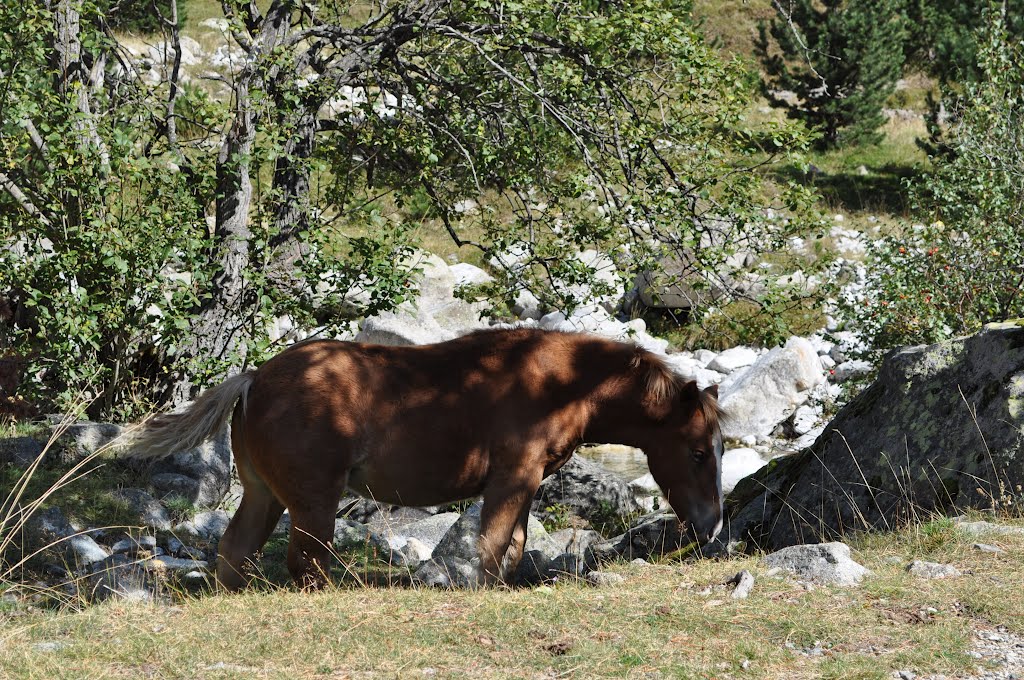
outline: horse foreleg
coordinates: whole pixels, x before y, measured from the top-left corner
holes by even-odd
[[[241,503],[220,540],[218,546],[217,581],[223,587],[229,590],[237,590],[245,585],[247,578],[245,571],[245,565],[264,544],[273,531],[285,508],[261,481],[251,481],[246,484]]]
[[[529,514],[531,503],[528,503],[519,518],[514,528],[510,544],[502,562],[501,569],[503,574],[503,578],[507,580],[514,577],[516,569],[521,560],[524,553],[527,536]]]
[[[480,558],[479,577],[483,585],[490,585],[504,580],[507,575],[512,574],[520,561],[525,540],[525,530],[531,502],[541,479],[506,480],[484,491],[478,552]]]

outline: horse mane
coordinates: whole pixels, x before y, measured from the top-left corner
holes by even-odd
[[[644,372],[645,388],[647,395],[653,404],[668,404],[682,396],[685,390],[694,390],[698,404],[708,425],[717,428],[726,415],[714,395],[698,388],[695,381],[677,372],[662,358],[639,346],[635,346],[631,367]]]

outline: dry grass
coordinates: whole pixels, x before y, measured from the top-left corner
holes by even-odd
[[[598,589],[574,582],[532,590],[453,592],[406,588],[340,588],[312,595],[286,590],[186,598],[174,606],[114,602],[77,612],[14,611],[0,618],[0,676],[14,678],[94,677],[229,678],[464,677],[468,678],[603,677],[886,678],[895,670],[955,674],[973,667],[967,653],[975,630],[1003,624],[1018,632],[1024,629],[1024,608],[1015,594],[1024,577],[1024,538],[1007,536],[989,538],[1007,551],[1002,556],[973,551],[971,538],[959,534],[948,521],[938,521],[897,534],[860,539],[856,557],[875,572],[859,589],[805,589],[786,580],[767,578],[756,557],[688,564],[620,565],[613,568],[627,578],[623,585]],[[948,580],[920,581],[903,569],[914,557],[951,562],[970,575]],[[721,583],[744,567],[759,577],[750,599],[734,601],[726,593],[700,594],[705,586]]]

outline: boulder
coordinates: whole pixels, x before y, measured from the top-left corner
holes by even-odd
[[[768,436],[800,406],[808,400],[811,390],[824,380],[824,376],[818,356],[811,343],[793,336],[784,347],[778,347],[763,355],[749,368],[723,383],[721,389],[720,404],[729,416],[721,423],[724,437],[738,440],[748,436]]]
[[[772,553],[764,557],[763,563],[771,569],[778,569],[792,574],[799,580],[821,585],[829,585],[852,586],[857,584],[871,572],[851,558],[849,547],[843,543],[833,542],[820,544],[791,546]]]
[[[416,570],[413,576],[414,582],[431,587],[454,589],[475,587],[478,582],[477,569],[472,563],[460,558],[448,556],[435,557],[424,563]]]
[[[455,287],[485,284],[493,281],[493,277],[482,269],[474,265],[466,263],[458,263],[450,265],[449,269],[454,279]]]
[[[706,368],[721,373],[728,374],[733,372],[740,368],[746,367],[751,365],[758,359],[758,352],[748,347],[739,346],[723,351],[706,364]]]
[[[390,526],[379,532],[393,549],[397,550],[402,549],[409,541],[414,541],[427,550],[427,558],[444,536],[460,517],[460,513],[446,512],[424,518],[413,522],[398,526]]]
[[[568,508],[573,514],[597,526],[605,524],[610,520],[634,515],[640,512],[640,507],[628,483],[595,462],[574,454],[562,468],[543,481],[533,501],[533,511],[542,517],[551,514],[546,508]]]
[[[18,467],[26,467],[43,454],[45,443],[33,437],[14,437],[6,439],[0,439],[0,465],[12,464]]]
[[[455,298],[456,277],[447,264],[439,257],[420,251],[413,255],[403,266],[416,267],[419,271],[412,277],[418,292],[415,302],[404,303],[392,312],[384,312],[365,319],[355,339],[360,342],[389,345],[420,345],[446,341],[486,325],[479,317],[483,306]]]
[[[193,449],[178,452],[167,458],[157,461],[153,466],[151,479],[155,490],[163,496],[171,492],[184,497],[197,507],[210,508],[219,504],[228,492],[231,483],[232,457],[230,445],[230,425],[222,430],[212,439]],[[178,475],[177,479],[161,475]],[[182,478],[193,480],[194,484],[187,481]]]
[[[596,566],[596,560],[590,547],[602,541],[602,537],[596,531],[567,528],[557,531],[539,539],[529,543],[513,579],[516,584],[531,585],[547,580],[556,579],[563,575],[582,576]]]
[[[853,530],[893,527],[931,512],[952,512],[959,508],[989,509],[1001,502],[1001,489],[1017,489],[1024,478],[1024,321],[989,325],[977,334],[932,345],[904,348],[887,355],[874,382],[843,408],[811,447],[789,457],[776,459],[758,473],[739,484],[730,501],[731,537],[744,539],[750,547],[772,549],[813,541],[827,541]]]
[[[477,547],[480,528],[480,515],[482,507],[482,502],[477,502],[472,504],[447,531],[434,549],[433,558],[457,558],[467,562],[476,563],[478,559]],[[528,522],[526,545],[528,551],[536,542],[547,536],[547,532],[537,519],[531,515]]]

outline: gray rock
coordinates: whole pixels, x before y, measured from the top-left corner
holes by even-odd
[[[855,586],[871,572],[851,558],[849,547],[842,543],[835,542],[819,544],[791,546],[764,556],[763,563],[770,568],[777,568],[792,573],[799,580],[823,585],[830,584],[842,586]]]
[[[996,546],[990,544],[980,543],[975,543],[971,546],[976,551],[995,554],[1001,554],[1006,552],[1003,549]]]
[[[527,320],[538,320],[543,317],[543,312],[540,301],[534,294],[527,290],[520,290],[514,302],[512,312],[520,319]]]
[[[920,578],[929,579],[938,579],[958,577],[963,574],[957,568],[949,564],[943,564],[925,561],[915,560],[907,566],[907,571],[911,574]]]
[[[151,535],[144,535],[136,537],[129,536],[119,540],[111,546],[111,552],[115,554],[129,554],[133,555],[141,551],[146,551],[151,553],[157,549],[157,542],[155,537]]]
[[[81,458],[93,453],[113,443],[124,431],[122,427],[116,424],[86,421],[70,424],[63,432],[58,439],[74,457]],[[55,433],[60,430],[61,425],[54,428]]]
[[[192,501],[199,498],[201,491],[199,481],[189,476],[178,473],[168,472],[155,474],[151,477],[150,482],[158,498],[163,499],[171,497],[182,497]]]
[[[513,578],[514,583],[532,585],[564,575],[581,576],[594,568],[597,562],[591,547],[600,542],[602,538],[596,531],[567,528],[529,542],[530,549],[525,552]]]
[[[610,572],[593,571],[585,575],[585,580],[590,584],[597,587],[605,587],[621,585],[626,581],[622,575]]]
[[[482,506],[482,502],[476,502],[468,508],[444,535],[433,551],[434,558],[457,558],[467,562],[471,562],[478,559],[478,539],[480,528],[480,514]],[[526,550],[531,550],[536,542],[544,539],[547,535],[546,531],[537,519],[531,516],[528,523],[527,532]]]
[[[722,385],[720,404],[730,416],[722,424],[723,435],[732,439],[741,439],[747,436],[768,436],[801,405],[806,402],[812,389],[825,379],[817,354],[810,342],[793,336],[784,347],[778,347],[763,355],[737,378],[728,380]]]
[[[181,523],[174,527],[175,533],[189,535],[209,540],[218,539],[222,536],[228,525],[230,520],[228,513],[222,510],[212,510],[198,513],[191,519]]]
[[[747,599],[755,583],[753,575],[747,570],[743,570],[727,582],[736,586],[730,596],[733,599]]]
[[[147,571],[164,571],[177,572],[183,575],[194,570],[207,569],[209,564],[206,561],[166,556],[158,556],[147,560],[142,564]]]
[[[352,550],[369,549],[376,553],[382,561],[393,561],[392,549],[387,540],[375,532],[367,525],[349,519],[339,518],[335,522],[333,545],[337,550]]]
[[[401,530],[401,528],[418,521],[432,517],[435,513],[433,508],[422,508],[391,505],[367,498],[356,496],[351,496],[342,500],[339,506],[339,516],[369,526],[371,530],[383,534],[393,533]]]
[[[95,541],[91,536],[79,534],[69,537],[66,542],[67,544],[66,554],[72,557],[74,563],[80,566],[86,566],[104,560],[109,556],[109,552]]]
[[[962,520],[958,520],[956,524],[958,529],[970,535],[983,535],[988,533],[995,534],[1015,534],[1024,535],[1024,527],[1020,527],[998,524],[985,521],[977,521],[971,522]]]
[[[420,566],[413,575],[413,581],[431,587],[455,589],[460,588],[472,588],[478,584],[477,569],[471,562],[456,557],[446,556],[432,558]]]
[[[169,457],[156,462],[153,467],[154,480],[158,475],[177,475],[194,480],[195,486],[180,479],[175,482],[174,492],[186,498],[196,506],[202,508],[212,508],[222,501],[229,490],[231,482],[232,456],[230,446],[230,426],[220,432],[211,440],[194,449],[176,453]],[[170,484],[171,477],[159,477],[164,484]]]
[[[124,555],[113,555],[105,560],[94,565],[89,575],[80,582],[79,591],[89,601],[102,601],[110,598],[137,601],[148,601],[154,599],[159,581],[138,561]]]
[[[838,383],[870,375],[875,368],[873,364],[865,360],[858,360],[848,360],[836,365],[834,369],[833,380]]]
[[[32,437],[14,437],[0,440],[0,465],[12,464],[18,467],[24,467],[29,465],[43,454],[45,443]]]
[[[773,462],[734,489],[729,525],[732,537],[744,540],[748,547],[769,550],[790,545],[838,538],[852,530],[884,529],[933,511],[946,513],[955,508],[989,509],[999,490],[1024,484],[1024,467],[1020,463],[1024,432],[1024,325],[1015,322],[989,325],[975,335],[928,346],[911,347],[892,352],[884,360],[876,380],[841,410],[810,448]],[[959,528],[971,532],[967,522]]]
[[[616,518],[633,516],[640,512],[640,506],[626,482],[594,461],[574,454],[562,468],[544,480],[535,496],[532,507],[534,513],[542,517],[550,514],[545,510],[550,507],[567,507],[574,514],[595,525],[600,525]]]
[[[631,560],[637,558],[646,558],[654,554],[662,554],[676,550],[690,542],[677,517],[670,511],[660,511],[639,518],[629,530],[621,535],[592,545],[591,549],[596,559],[601,563],[620,558]]]
[[[435,548],[447,532],[460,517],[459,513],[447,512],[431,516],[406,524],[393,527],[387,527],[379,532],[392,548],[401,549],[410,538],[421,542],[430,552]]]
[[[101,546],[89,535],[76,531],[58,507],[53,507],[35,513],[24,522],[23,528],[25,539],[25,553],[26,557],[40,550],[44,559],[56,561],[71,568],[86,566],[105,559],[109,556],[109,552]]]
[[[114,491],[110,494],[114,499],[124,504],[133,519],[129,520],[139,526],[151,527],[158,530],[169,530],[172,525],[169,513],[163,505],[146,492],[140,489],[129,488]]]
[[[432,549],[414,537],[410,537],[400,549],[392,552],[392,557],[393,563],[397,566],[402,566],[407,568],[414,569],[424,562],[430,559],[432,555]]]
[[[388,311],[364,319],[356,338],[356,342],[395,346],[420,345],[437,343],[452,339],[455,336],[446,331],[430,316],[407,311],[398,313]]]

